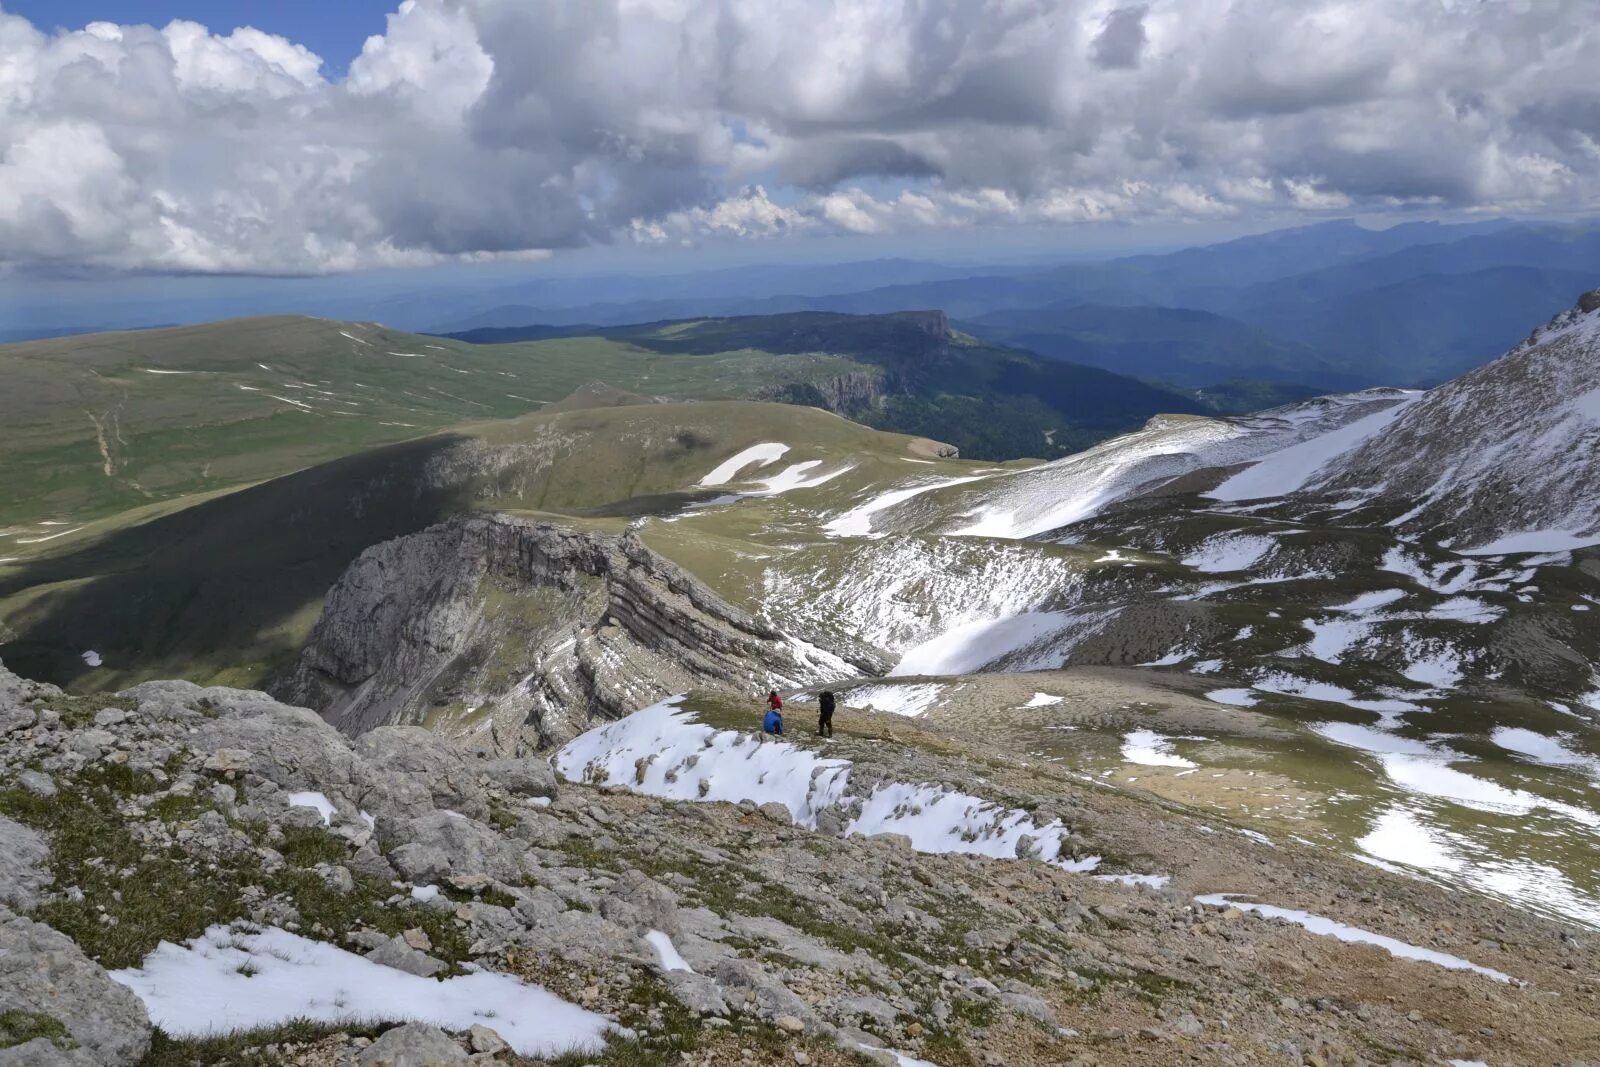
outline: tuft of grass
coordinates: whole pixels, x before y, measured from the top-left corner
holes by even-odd
[[[295,1020],[273,1027],[200,1038],[174,1038],[158,1028],[153,1032],[151,1048],[137,1067],[189,1067],[197,1063],[229,1063],[239,1065],[264,1065],[284,1062],[282,1057],[269,1055],[263,1050],[272,1045],[304,1045],[337,1035],[377,1037],[385,1027],[356,1024],[335,1025],[305,1020]]]
[[[18,1010],[0,1011],[0,1049],[20,1046],[41,1038],[48,1040],[57,1047],[64,1050],[78,1048],[77,1043],[59,1020],[45,1014]]]

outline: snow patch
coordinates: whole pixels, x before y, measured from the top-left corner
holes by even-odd
[[[800,746],[699,724],[678,707],[684,698],[674,697],[577,737],[555,755],[556,770],[568,780],[612,784],[638,793],[678,800],[771,803],[784,804],[798,824],[814,829],[821,810],[842,807],[851,767],[850,761],[820,758]],[[935,785],[890,782],[877,785],[846,828],[846,834],[894,833],[908,837],[917,851],[979,855],[1005,859],[1020,858],[1024,837],[1032,840],[1032,856],[1070,871],[1092,871],[1099,857],[1072,858],[1067,850],[1069,831],[1058,819],[1039,826],[1028,813]]]
[[[1173,748],[1173,739],[1148,730],[1137,730],[1124,735],[1121,751],[1123,759],[1129,763],[1147,766],[1186,768],[1196,768],[1197,764],[1176,754]]]
[[[763,467],[775,462],[790,450],[790,445],[774,442],[767,442],[754,445],[733,456],[715,468],[698,483],[701,487],[713,487],[727,484],[743,469],[752,465]]]
[[[1230,502],[1282,497],[1301,489],[1321,470],[1388,426],[1424,394],[1420,392],[1407,392],[1392,406],[1349,423],[1339,428],[1274,452],[1224,482],[1206,495],[1219,501]]]
[[[667,934],[658,930],[651,930],[644,935],[644,939],[655,949],[662,968],[667,971],[680,971],[694,973],[693,969],[681,955]]]
[[[97,668],[103,666],[103,660],[101,654],[93,650],[87,650],[82,653],[80,658],[88,667]]]
[[[336,810],[333,804],[326,795],[320,792],[307,791],[291,793],[287,798],[288,807],[300,807],[314,809],[320,814],[324,826],[330,826]]]
[[[1344,942],[1375,945],[1399,958],[1431,963],[1448,969],[1470,971],[1504,983],[1514,983],[1514,978],[1502,972],[1474,964],[1462,958],[1418,946],[1304,911],[1238,900],[1238,894],[1221,893],[1195,897],[1197,903],[1217,907],[1231,907],[1294,923],[1318,935],[1333,937]]]
[[[1228,573],[1246,570],[1255,565],[1277,545],[1272,537],[1257,535],[1224,534],[1207,539],[1199,548],[1181,560],[1185,566],[1203,573]]]
[[[943,687],[937,684],[917,685],[876,685],[857,688],[844,694],[844,702],[850,705],[908,717],[919,717],[925,714],[940,697]]]
[[[214,926],[184,947],[163,942],[138,967],[114,972],[109,977],[132,990],[145,1004],[152,1022],[174,1038],[203,1037],[264,1028],[300,1019],[333,1024],[360,1022],[416,1022],[460,1032],[481,1023],[497,1031],[520,1056],[547,1057],[571,1051],[599,1053],[612,1024],[604,1018],[509,976],[486,971],[435,981],[386,967],[329,944],[313,941],[277,928],[260,929],[240,924]]]
[[[1064,702],[1064,698],[1041,692],[1036,692],[1022,707],[1027,708],[1033,708],[1057,705]]]
[[[984,476],[977,475],[942,479],[937,481],[922,483],[882,494],[865,503],[843,513],[824,525],[823,530],[830,536],[886,536],[872,533],[872,517],[881,512],[933,490],[980,480]]]

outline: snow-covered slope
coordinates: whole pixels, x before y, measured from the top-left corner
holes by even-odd
[[[1014,473],[996,475],[970,484],[920,491],[875,507],[871,527],[876,532],[928,531],[974,537],[1027,539],[1091,517],[1117,502],[1166,487],[1195,472],[1256,461],[1299,447],[1320,447],[1326,460],[1360,441],[1359,426],[1373,432],[1395,409],[1415,396],[1398,390],[1379,389],[1312,400],[1243,418],[1159,416],[1140,429],[1061,460]],[[1298,469],[1301,461],[1292,459],[1289,465]]]
[[[1319,497],[1366,498],[1363,510],[1388,507],[1395,515],[1388,524],[1401,532],[1452,545],[1458,552],[1559,551],[1600,541],[1600,495],[1592,491],[1600,472],[1600,290],[1596,290],[1497,361],[1433,390],[1369,440],[1335,464],[1306,491]]]

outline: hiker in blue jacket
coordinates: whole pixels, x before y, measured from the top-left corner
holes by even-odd
[[[780,736],[784,733],[781,698],[774,692],[769,694],[767,711],[763,721],[763,733]]]

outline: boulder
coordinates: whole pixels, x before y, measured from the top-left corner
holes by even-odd
[[[447,968],[447,964],[415,948],[398,936],[387,940],[376,948],[366,954],[366,958],[381,965],[391,967],[424,978],[431,978]]]
[[[384,824],[415,818],[437,807],[452,810],[479,820],[488,817],[487,799],[478,781],[477,768],[436,733],[417,726],[383,726],[362,735],[354,747],[359,760],[354,769],[360,807]]]
[[[50,849],[43,838],[33,830],[4,816],[0,816],[0,905],[26,911],[36,905],[39,892],[51,882],[51,876],[45,871]]]
[[[491,828],[470,818],[450,812],[439,811],[410,820],[399,833],[405,843],[393,850],[388,858],[401,875],[415,884],[429,884],[447,880],[453,876],[482,875],[512,883],[520,881],[523,867],[519,850]]]
[[[145,1008],[132,991],[114,982],[103,969],[88,959],[73,941],[47,926],[35,923],[0,907],[0,1016],[10,1011],[42,1016],[61,1024],[84,1057],[14,1059],[18,1063],[81,1062],[114,1065],[132,1065],[140,1061],[149,1048],[151,1027]],[[55,1055],[41,1046],[28,1049],[28,1056]]]
[[[17,777],[17,784],[26,791],[36,796],[47,798],[57,795],[58,789],[53,779],[45,773],[32,769],[28,769],[21,772]]]
[[[430,1067],[434,1065],[466,1062],[470,1058],[467,1052],[443,1031],[435,1027],[419,1024],[410,1024],[387,1031],[363,1051],[356,1060],[360,1067]]]
[[[263,695],[234,690],[192,687],[199,694],[243,694],[235,700],[213,696],[209,710],[218,716],[205,722],[190,739],[195,750],[212,755],[231,750],[248,754],[248,770],[288,791],[348,792],[355,760],[345,737],[310,710],[278,704]],[[229,761],[237,761],[237,753],[229,753]]]
[[[536,759],[502,759],[487,762],[480,767],[481,772],[494,784],[511,793],[522,796],[555,798],[558,787],[555,773],[547,761]]]
[[[35,725],[38,719],[37,713],[30,707],[18,705],[8,705],[0,704],[0,736],[26,729]]]

